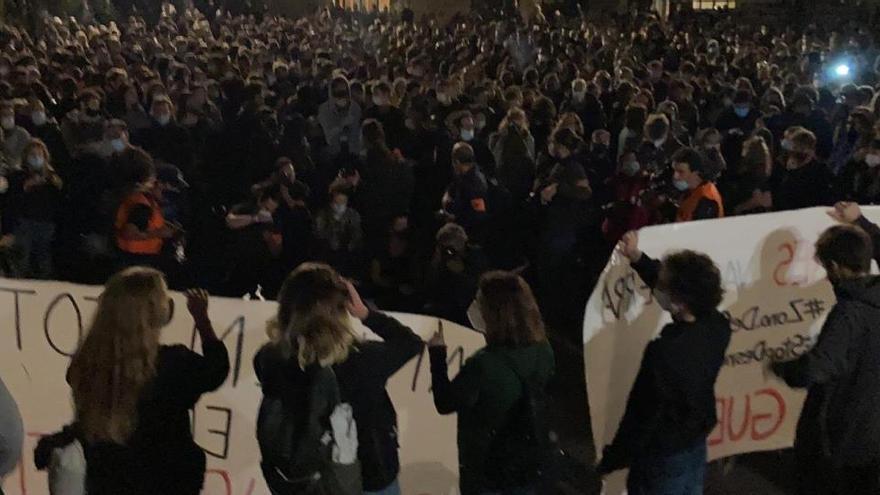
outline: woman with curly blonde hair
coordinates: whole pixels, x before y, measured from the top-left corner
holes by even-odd
[[[365,493],[400,494],[397,479],[399,468],[396,413],[385,388],[388,379],[424,348],[421,339],[397,320],[365,306],[355,288],[327,264],[305,263],[289,275],[280,292],[278,314],[269,324],[270,342],[258,352],[253,363],[264,394],[258,419],[257,436],[261,448],[263,473],[274,495],[313,494],[344,495]],[[359,340],[352,329],[352,316],[382,338],[382,342]]]

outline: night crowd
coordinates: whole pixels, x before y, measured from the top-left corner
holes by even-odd
[[[880,200],[879,49],[871,25],[784,27],[737,23],[730,16],[676,11],[665,21],[645,12],[602,21],[544,11],[526,22],[516,16],[482,11],[441,20],[325,10],[301,19],[177,10],[166,4],[156,26],[134,15],[101,25],[47,17],[34,34],[8,25],[0,31],[0,270],[6,277],[65,280],[107,285],[94,321],[68,371],[76,412],[74,424],[43,442],[37,462],[50,467],[75,439],[86,451],[88,494],[196,494],[201,488],[206,460],[191,438],[186,411],[205,393],[222,385],[229,371],[228,358],[207,317],[207,294],[278,299],[279,312],[268,328],[271,341],[253,360],[264,394],[257,429],[264,475],[274,494],[399,493],[396,414],[384,387],[387,379],[425,346],[413,332],[374,308],[428,314],[469,325],[479,312],[488,344],[450,382],[442,333],[430,340],[434,401],[440,414],[458,413],[462,494],[525,494],[544,484],[554,449],[537,417],[555,361],[546,333],[579,331],[585,295],[617,243],[675,321],[648,347],[617,440],[605,450],[600,473],[630,467],[630,494],[701,493],[706,436],[715,424],[714,384],[730,337],[730,323],[716,310],[722,294],[718,269],[707,256],[686,250],[657,261],[641,254],[634,231],[649,225],[833,205],[832,215],[846,225],[830,230],[817,244],[817,258],[828,270],[846,316],[830,318],[827,328],[845,328],[797,363],[773,367],[793,387],[821,388],[845,375],[853,380],[805,406],[837,429],[807,425],[798,431],[807,472],[822,473],[831,454],[846,459],[823,478],[832,488],[804,482],[803,493],[877,493],[880,427],[826,403],[831,395],[869,416],[878,404],[873,356],[842,365],[857,347],[876,349],[864,327],[880,306],[868,274],[877,232],[857,208]],[[158,344],[159,331],[174,313],[165,290],[191,287],[188,306],[204,344],[203,354]],[[346,320],[352,314],[385,340],[358,343]],[[703,358],[674,364],[667,359],[684,346]],[[356,420],[358,432],[346,435],[342,424]],[[75,493],[59,481],[52,493]]]

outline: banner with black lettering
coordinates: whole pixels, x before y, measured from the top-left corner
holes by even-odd
[[[835,299],[823,269],[814,261],[814,244],[821,232],[834,224],[822,207],[802,210],[650,227],[640,231],[640,249],[656,259],[674,250],[689,249],[707,253],[720,268],[726,293],[722,307],[730,317],[733,335],[716,387],[718,424],[708,439],[710,460],[747,452],[790,448],[805,392],[791,389],[765,371],[770,360],[792,360],[809,349]],[[660,309],[648,289],[619,251],[614,251],[587,304],[584,325],[585,368],[593,431],[598,453],[611,442],[619,424],[646,345],[671,318]],[[609,478],[608,495],[622,492],[623,472]],[[880,222],[880,208],[865,208],[867,218]]]
[[[69,360],[91,319],[101,287],[84,286],[62,283],[0,279],[0,374],[18,403],[24,419],[27,434],[24,458],[19,470],[4,479],[3,489],[7,495],[43,495],[48,493],[45,474],[34,470],[32,453],[38,436],[58,430],[72,419],[71,398],[65,375]],[[231,361],[231,372],[224,386],[215,392],[203,396],[192,414],[192,425],[196,441],[207,452],[208,464],[204,493],[212,495],[263,495],[268,493],[259,466],[260,455],[255,436],[255,424],[261,393],[253,370],[252,359],[259,347],[266,342],[265,323],[276,311],[276,303],[220,298],[212,298],[209,310],[214,326],[228,348]],[[439,416],[433,405],[428,355],[426,351],[405,366],[388,384],[399,418],[402,472],[400,478],[404,494],[449,495],[458,493],[456,429],[455,415]],[[442,325],[450,351],[450,375],[457,374],[464,360],[485,344],[482,335],[464,327],[444,321]],[[198,351],[202,350],[181,294],[174,294],[177,311],[171,324],[162,331],[165,343],[182,343]],[[438,327],[439,319],[420,315],[394,314],[426,341]],[[358,326],[358,332],[371,336],[365,328]]]

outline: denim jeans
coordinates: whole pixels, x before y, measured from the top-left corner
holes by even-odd
[[[37,221],[25,219],[21,219],[14,232],[16,246],[21,254],[21,264],[17,276],[38,279],[48,279],[52,274],[52,246],[55,235],[55,224],[50,222]]]
[[[706,439],[701,439],[698,443],[684,450],[675,453],[659,456],[646,456],[638,458],[632,463],[627,481],[627,490],[629,495],[701,495],[703,491],[703,485],[707,455]]]
[[[395,480],[393,483],[383,489],[376,491],[364,491],[364,495],[401,495],[401,491],[398,480]]]

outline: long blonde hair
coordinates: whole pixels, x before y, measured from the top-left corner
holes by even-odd
[[[313,363],[324,367],[345,361],[351,351],[355,338],[346,304],[348,300],[348,290],[341,276],[329,265],[318,263],[303,263],[286,278],[278,297],[278,315],[268,322],[268,332],[273,344],[277,346],[286,359],[295,355],[302,370]]]
[[[77,424],[88,441],[108,441],[125,444],[137,425],[137,409],[143,387],[155,377],[160,330],[170,319],[170,307],[163,275],[156,270],[135,266],[119,273],[108,281],[100,298],[94,318],[69,368],[68,377],[73,393]]]

